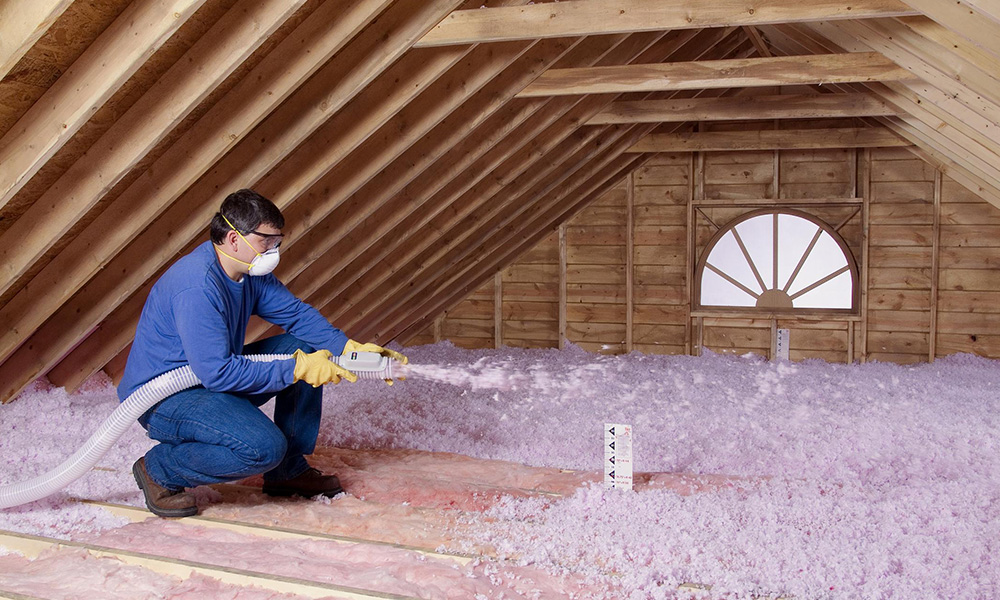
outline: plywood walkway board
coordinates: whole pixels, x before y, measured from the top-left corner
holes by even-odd
[[[844,128],[834,129],[772,130],[720,132],[697,132],[649,135],[627,151],[632,153],[669,152],[753,151],[785,149],[824,149],[911,146],[910,142],[883,128]]]
[[[0,172],[0,208],[6,205],[27,182],[142,65],[162,45],[204,4],[206,0],[161,0],[133,3],[113,23],[32,107],[0,141],[0,163],[5,167]]]
[[[659,30],[753,25],[782,22],[893,17],[920,14],[899,0],[862,0],[851,2],[840,0],[819,0],[808,2],[793,0],[774,0],[748,3],[744,0],[722,0],[694,2],[687,0],[572,0],[558,3],[542,3],[520,7],[463,10],[452,13],[419,41],[418,46],[465,44],[521,39],[625,33]]]
[[[228,77],[290,16],[304,4],[305,0],[261,3],[255,0],[243,0],[228,12],[123,115],[116,120],[109,130],[0,237],[0,294],[7,290],[29,267],[76,223],[176,126]],[[191,69],[190,64],[202,65],[200,69]]]
[[[877,52],[826,55],[712,60],[682,63],[641,64],[624,66],[549,70],[518,95],[522,97],[664,91],[795,85],[812,85],[874,81],[892,81],[912,79],[911,73]]]
[[[72,3],[72,0],[36,0],[28,3],[5,2],[0,5],[0,79],[3,79],[36,42],[41,38]]]
[[[893,116],[899,113],[898,109],[872,94],[853,93],[849,94],[798,94],[712,98],[697,98],[670,100],[624,101],[613,103],[606,109],[588,121],[587,125],[597,125],[623,123],[662,123],[669,122],[836,118],[884,116]]]

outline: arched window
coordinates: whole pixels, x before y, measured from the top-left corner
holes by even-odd
[[[858,272],[854,258],[843,238],[828,224],[801,211],[765,209],[752,212],[736,219],[718,231],[706,247],[696,273],[696,304],[698,308],[715,309],[763,310],[769,312],[787,312],[803,310],[857,311]]]

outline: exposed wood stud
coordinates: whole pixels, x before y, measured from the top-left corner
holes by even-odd
[[[498,349],[504,345],[503,340],[503,282],[502,271],[497,271],[494,277],[494,347]]]
[[[859,164],[860,173],[859,178],[862,183],[863,204],[862,217],[862,253],[860,282],[861,288],[861,322],[860,359],[861,363],[866,363],[868,359],[868,327],[869,319],[868,302],[870,243],[870,205],[872,189],[872,153],[871,149],[865,149],[862,154],[862,158]]]
[[[685,241],[686,247],[684,273],[685,286],[684,294],[687,299],[686,312],[684,323],[685,328],[684,337],[685,352],[688,356],[693,354],[693,333],[692,318],[690,314],[690,308],[693,304],[694,299],[693,292],[693,283],[695,263],[695,244],[694,227],[695,221],[694,200],[696,194],[698,171],[698,159],[701,153],[687,153],[687,166],[688,190],[686,202],[686,232]]]
[[[559,349],[564,349],[566,340],[567,330],[567,261],[568,256],[566,224],[562,223],[559,227],[558,232],[559,254],[559,284],[558,345]]]
[[[938,312],[940,277],[941,216],[942,193],[943,177],[940,169],[936,169],[934,175],[934,182],[933,201],[934,205],[931,264],[931,274],[929,340],[929,349],[928,362],[934,362],[936,357],[938,328]]]
[[[633,171],[626,177],[626,311],[625,315],[626,321],[626,329],[625,350],[628,354],[633,351],[634,289],[634,275],[635,233],[634,229],[635,175]]]
[[[851,320],[847,324],[848,335],[847,340],[847,364],[853,364],[855,357],[855,321]]]
[[[41,38],[71,4],[73,0],[36,0],[22,3],[8,2],[0,3],[0,79],[3,79],[36,42]]]

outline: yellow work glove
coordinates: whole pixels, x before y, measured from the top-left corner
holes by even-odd
[[[319,387],[328,383],[338,384],[342,378],[352,382],[357,382],[357,375],[331,361],[332,353],[327,350],[321,350],[311,353],[306,353],[299,349],[292,354],[295,359],[294,376],[295,382],[305,381],[314,387]]]
[[[351,352],[371,352],[386,356],[403,364],[408,364],[408,358],[404,355],[398,352],[384,348],[373,343],[368,343],[362,344],[354,340],[349,339],[346,344],[342,353],[345,355]],[[392,386],[394,382],[392,379],[384,379],[387,385]],[[397,377],[402,381],[406,377]]]

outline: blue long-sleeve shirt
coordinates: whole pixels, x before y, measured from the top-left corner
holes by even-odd
[[[240,282],[232,281],[222,269],[212,243],[207,241],[172,265],[152,288],[142,311],[122,381],[117,388],[121,401],[143,384],[157,376],[178,367],[189,365],[208,390],[247,393],[277,392],[293,383],[294,360],[255,362],[241,356],[249,317],[255,314],[280,327],[317,349],[327,349],[335,355],[341,354],[348,339],[344,333],[330,324],[318,311],[294,296],[274,275],[244,276]]]

